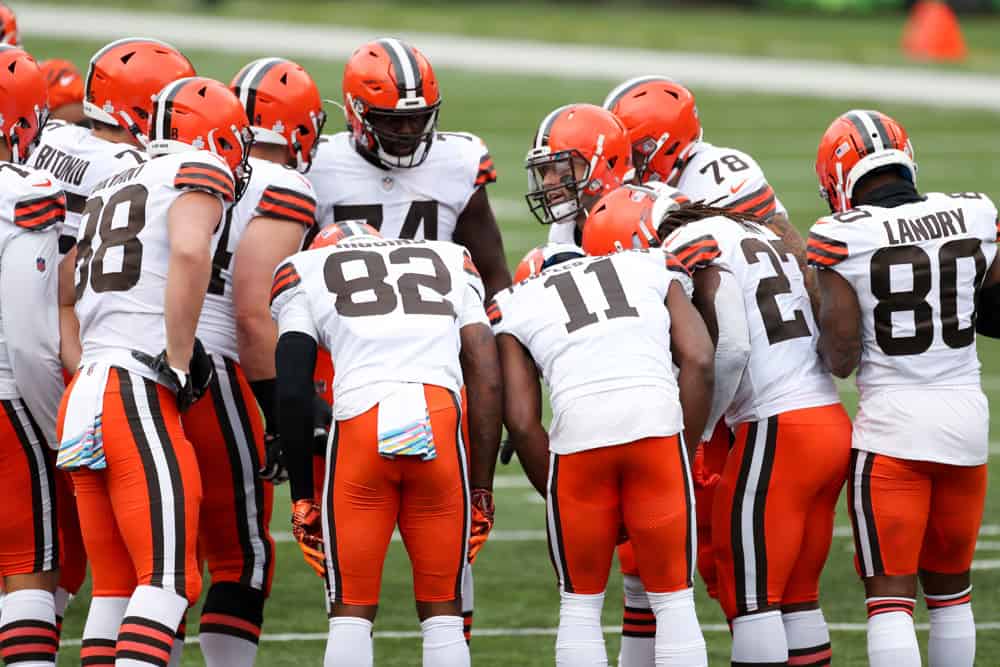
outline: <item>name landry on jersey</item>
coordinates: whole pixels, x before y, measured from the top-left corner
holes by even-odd
[[[937,239],[967,233],[964,213],[960,207],[952,210],[941,211],[917,218],[898,218],[895,222],[887,220],[882,221],[890,245],[910,244],[916,242]]]

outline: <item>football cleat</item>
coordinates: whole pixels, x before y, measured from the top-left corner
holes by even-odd
[[[517,266],[513,279],[516,283],[538,275],[545,269],[568,260],[580,258],[585,256],[583,250],[575,245],[563,243],[549,243],[535,248],[528,252]]]
[[[230,87],[244,106],[257,143],[286,146],[288,150],[288,164],[305,174],[311,166],[326,119],[319,91],[312,77],[299,64],[280,58],[264,58],[252,62],[243,67],[231,82]]]
[[[558,108],[547,115],[538,128],[531,148],[527,153],[525,166],[528,172],[529,188],[526,198],[529,208],[538,221],[543,224],[573,221],[581,211],[587,211],[596,199],[634,178],[630,149],[625,128],[613,114],[597,106],[588,104],[572,104]]]
[[[653,181],[670,182],[682,169],[685,161],[702,137],[702,130],[693,94],[683,86],[663,76],[644,76],[628,80],[611,91],[603,103],[604,108],[615,114],[627,128],[639,183]]]
[[[345,221],[328,225],[321,230],[309,246],[309,250],[333,246],[346,239],[360,237],[369,237],[382,238],[380,232],[368,224],[354,221]]]
[[[153,39],[126,38],[110,43],[97,52],[91,59],[85,81],[84,113],[91,120],[128,130],[143,147],[148,143],[150,134],[150,118],[154,112],[152,98],[168,84],[178,79],[195,76],[194,67],[184,55],[168,44]]]
[[[914,161],[914,152],[905,129],[895,120],[877,111],[861,110],[852,110],[836,118],[821,137],[815,167],[820,186],[820,195],[829,205],[832,212],[842,212],[853,207],[853,192],[858,180],[874,170],[889,166],[896,166],[910,182],[916,183],[917,167]]]
[[[195,150],[207,150],[223,159],[235,177],[236,186],[235,199],[239,200],[250,178],[250,166],[247,162],[253,138],[244,108],[230,90],[218,81],[203,77],[191,77],[173,81],[156,95],[148,149],[151,156]]]
[[[11,161],[15,163],[24,163],[30,153],[37,144],[42,128],[48,120],[47,93],[47,82],[41,69],[33,57],[21,48],[7,45],[0,45],[0,131],[12,154]]]
[[[5,45],[20,46],[20,38],[17,23],[16,16],[12,10],[4,4],[0,2],[0,45]]]
[[[437,79],[429,62],[421,52],[399,39],[384,38],[367,43],[356,50],[346,64],[343,79],[344,112],[356,149],[369,160],[388,168],[411,168],[420,165],[427,158],[436,130],[441,99]]]
[[[602,197],[592,209],[583,229],[582,248],[589,255],[604,255],[626,249],[647,248],[660,245],[661,240],[656,231],[660,221],[667,213],[690,201],[676,189],[658,182],[654,187],[626,185]]]

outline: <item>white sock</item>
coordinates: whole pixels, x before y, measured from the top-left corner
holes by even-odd
[[[706,644],[696,614],[693,587],[670,593],[646,593],[647,597],[656,617],[655,662],[656,667],[704,667],[708,664]]]
[[[929,663],[931,667],[970,667],[974,664],[976,647],[976,631],[970,598],[971,588],[954,595],[938,596],[924,595],[929,610],[930,626],[928,649]]]
[[[188,607],[187,599],[171,591],[147,585],[139,585],[135,590],[129,600],[119,632],[119,646],[117,647],[115,667],[147,667],[151,664],[162,664],[163,659],[169,661],[177,630]],[[128,650],[121,648],[123,642],[128,642]]]
[[[116,641],[123,617],[129,601],[128,597],[94,597],[91,601],[83,633],[81,648],[81,660],[87,657],[89,663],[101,665],[112,665],[114,660]]]
[[[784,625],[788,648],[789,658],[808,665],[830,665],[832,652],[828,627],[821,609],[816,609],[782,614],[782,620]]]
[[[54,667],[58,645],[58,638],[56,630],[54,601],[52,593],[38,589],[25,589],[6,594],[4,605],[0,617],[0,634],[9,631],[18,631],[17,643],[6,643],[0,650],[0,654],[6,663],[20,667]],[[28,655],[37,656],[30,659]]]
[[[870,667],[920,667],[921,659],[911,611],[890,611],[875,614],[869,617],[867,625],[867,647]]]
[[[334,617],[329,620],[329,634],[324,657],[324,667],[373,667],[373,661],[372,622],[362,618],[352,617]]]
[[[252,642],[242,638],[224,634],[201,632],[199,636],[199,643],[207,667],[241,667],[254,664],[259,646]]]
[[[618,663],[619,667],[652,667],[655,663],[655,641],[656,625],[655,618],[640,578],[634,575],[624,575],[624,603],[623,628]]]
[[[463,633],[463,620],[461,616],[448,616],[442,615],[428,618],[420,623],[423,640],[423,667],[469,667],[471,660],[468,646]]]
[[[732,621],[732,663],[787,663],[789,656],[784,627],[780,610],[766,612],[738,617]]]
[[[561,592],[560,615],[556,641],[556,667],[590,667],[595,666],[606,667],[608,662],[601,624],[601,614],[603,606],[604,594],[586,595]]]
[[[474,584],[472,568],[472,564],[467,564],[463,575],[462,588],[462,607],[463,627],[464,635],[466,642],[470,642],[473,623],[474,611]]]
[[[171,647],[170,659],[168,663],[168,667],[180,667],[185,644],[185,640],[179,637],[175,637],[174,641]],[[242,663],[245,664],[253,664],[251,663]]]

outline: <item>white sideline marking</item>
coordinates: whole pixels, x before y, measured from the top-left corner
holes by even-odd
[[[979,74],[754,57],[684,53],[655,50],[494,39],[418,32],[403,30],[394,35],[418,44],[436,66],[477,71],[576,79],[602,79],[619,81],[644,73],[664,73],[696,88],[828,98],[845,98],[904,102],[936,107],[1000,110],[1000,77]],[[27,0],[12,3],[28,40],[35,36],[106,41],[137,35],[151,35],[182,48],[263,55],[258,45],[279,44],[283,56],[343,60],[359,45],[381,35],[381,30],[328,25],[312,26],[246,19],[138,12],[121,9],[77,8],[46,5]]]
[[[524,628],[477,628],[473,630],[473,637],[511,637],[534,636],[556,636],[557,628],[528,627]],[[260,642],[326,641],[327,633],[265,633],[260,636]],[[375,639],[416,639],[422,636],[420,631],[376,631],[374,633]],[[867,626],[863,623],[828,623],[830,631],[849,632],[864,632]],[[702,632],[729,633],[729,627],[724,624],[701,624]],[[1000,622],[976,622],[976,627],[979,631],[1000,629]],[[603,634],[617,634],[621,632],[621,626],[602,626]],[[80,646],[81,639],[63,639],[60,646]],[[199,637],[195,635],[186,637],[185,644],[199,644]],[[929,625],[925,623],[917,623],[915,629],[925,631],[929,629]]]

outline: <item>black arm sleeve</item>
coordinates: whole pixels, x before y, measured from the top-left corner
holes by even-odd
[[[312,476],[314,391],[313,378],[317,353],[317,344],[310,336],[298,332],[287,332],[279,338],[276,351],[277,379],[276,396],[278,431],[285,455],[293,501],[313,498],[314,485]]]
[[[276,378],[268,378],[270,379],[259,380],[248,382],[251,388],[265,420],[265,431],[268,433],[275,433],[277,429],[277,420],[275,412],[275,396]]]
[[[1000,338],[1000,284],[980,290],[977,306],[976,331],[982,335],[993,338]]]

